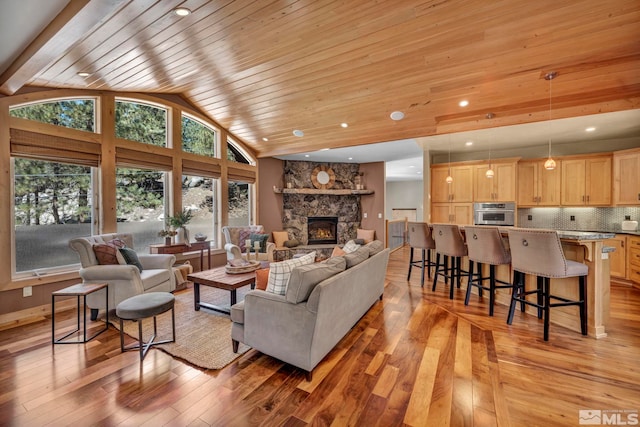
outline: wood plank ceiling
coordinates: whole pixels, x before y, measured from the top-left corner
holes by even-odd
[[[41,41],[40,48],[28,53],[31,67],[11,67],[0,79],[3,94],[11,94],[20,89],[6,84],[15,80],[29,86],[179,94],[248,145],[261,157],[320,149],[356,145],[545,120],[549,119],[549,83],[542,77],[551,70],[559,74],[553,85],[553,119],[637,108],[640,104],[640,3],[636,0],[574,0],[567,2],[552,0],[386,0],[304,0],[276,1],[192,0],[70,1],[74,13],[61,14],[55,22],[56,50]],[[192,9],[192,15],[180,18],[171,12],[177,5]],[[403,121],[392,121],[388,115],[397,109],[407,115]],[[303,139],[293,136],[293,129],[305,131]],[[464,98],[471,104],[464,109],[457,105]],[[88,78],[78,77],[79,70],[92,73]],[[490,121],[484,117],[490,112],[496,116]]]

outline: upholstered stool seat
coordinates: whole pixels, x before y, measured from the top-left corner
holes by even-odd
[[[409,268],[407,277],[407,281],[409,281],[411,276],[412,267],[416,267],[421,268],[421,286],[424,286],[424,282],[425,268],[427,271],[428,278],[431,278],[431,267],[437,265],[431,261],[431,250],[436,248],[435,242],[431,235],[431,230],[428,224],[423,222],[408,222],[408,241],[410,248],[410,255]],[[421,260],[414,261],[414,249],[421,249]]]
[[[450,293],[449,298],[453,300],[454,288],[454,281],[458,288],[460,288],[461,276],[469,273],[461,269],[461,260],[463,256],[467,256],[467,247],[458,226],[451,224],[432,224],[432,235],[436,245],[436,266],[432,290],[435,291],[439,274],[445,278],[445,283],[450,280]],[[440,256],[444,255],[444,262],[440,265]],[[447,266],[449,257],[451,257],[451,265]]]
[[[550,308],[554,307],[575,305],[579,306],[581,333],[587,336],[587,307],[586,278],[588,274],[588,266],[575,261],[566,260],[557,231],[549,230],[515,228],[508,231],[508,235],[514,273],[512,296],[507,323],[512,323],[516,303],[520,303],[522,311],[525,304],[538,308],[538,318],[544,316],[544,340],[549,341]],[[579,298],[575,300],[551,294],[551,278],[569,278],[578,276]],[[537,275],[537,289],[527,291],[525,285],[525,274]],[[529,294],[534,294],[538,297],[536,303],[526,299]]]
[[[511,288],[513,284],[506,282],[497,280],[495,276],[495,267],[498,265],[510,264],[511,260],[510,252],[502,237],[498,227],[480,226],[465,226],[465,234],[468,251],[469,265],[469,278],[465,300],[465,305],[468,305],[473,285],[478,288],[479,296],[482,297],[483,290],[489,291],[489,315],[493,316],[494,312],[495,294],[495,290],[501,288]],[[482,264],[489,264],[489,277],[482,277]],[[483,284],[485,280],[489,280],[489,285],[488,287]],[[473,271],[475,266],[477,270],[477,273]]]
[[[175,314],[174,310],[175,298],[171,293],[165,292],[152,292],[150,293],[142,294],[131,297],[119,303],[116,309],[116,314],[120,321],[120,335],[121,349],[123,352],[129,350],[139,350],[140,354],[140,360],[143,360],[149,348],[153,345],[175,342]],[[154,342],[157,334],[157,323],[156,316],[166,312],[171,309],[172,319],[172,339]],[[125,347],[124,344],[124,320],[130,320],[138,322],[138,343]],[[142,325],[142,320],[153,316],[153,335],[146,344],[143,340]]]

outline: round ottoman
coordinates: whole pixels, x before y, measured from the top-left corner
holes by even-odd
[[[175,342],[175,315],[174,310],[175,298],[171,293],[165,292],[153,292],[134,296],[120,302],[116,308],[116,314],[120,321],[120,333],[121,351],[135,350],[139,350],[140,354],[140,360],[143,360],[149,348],[153,345]],[[172,319],[172,339],[154,342],[157,334],[157,323],[156,316],[166,312],[171,309]],[[138,322],[138,343],[125,347],[124,342],[124,319]],[[142,321],[153,316],[153,334],[146,344],[143,340],[142,327]]]

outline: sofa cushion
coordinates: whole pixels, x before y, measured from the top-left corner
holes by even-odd
[[[141,278],[145,292],[166,282],[171,280],[171,276],[175,273],[170,269],[146,269],[139,274]]]
[[[230,311],[230,315],[232,322],[242,324],[244,324],[244,300],[243,300],[231,306]]]
[[[269,273],[270,269],[268,268],[264,268],[256,270],[256,276],[255,289],[263,290],[267,290],[266,289],[268,282]]]
[[[346,268],[350,268],[364,261],[369,258],[369,248],[365,246],[359,248],[355,251],[351,253],[347,253],[344,257],[346,261]]]
[[[276,248],[280,248],[284,247],[284,243],[289,239],[288,232],[286,231],[273,231],[272,233],[274,242],[276,247]]]
[[[310,264],[314,262],[316,253],[314,251],[301,257],[279,262],[271,263],[270,268],[268,282],[266,291],[281,295],[285,295],[292,270],[296,267],[301,266],[306,264]]]
[[[384,249],[384,246],[382,242],[378,240],[375,240],[371,242],[365,245],[365,246],[369,248],[370,253],[369,256],[372,256],[380,252]]]
[[[138,257],[136,252],[132,249],[128,248],[124,247],[126,248],[120,248],[119,250],[123,257],[127,265],[128,264],[135,265],[139,270],[141,272],[143,271],[143,267]]]
[[[359,248],[361,246],[358,244],[353,240],[348,240],[350,241],[346,242],[342,249],[347,253],[349,253],[353,252]]]
[[[265,253],[266,253],[266,251],[267,241],[269,236],[268,234],[264,234],[252,233],[251,235],[250,233],[251,248],[251,252],[255,252],[255,242],[259,242],[259,248],[258,252]]]
[[[342,256],[346,254],[346,253],[343,249],[338,246],[335,246],[332,252],[331,257]]]
[[[297,304],[308,299],[309,296],[317,284],[328,278],[345,270],[346,266],[346,260],[342,257],[334,257],[322,262],[298,266],[292,270],[288,286],[286,292],[286,300],[291,303]]]
[[[357,229],[357,238],[359,239],[363,239],[365,244],[373,241],[374,240],[375,230],[374,230]]]

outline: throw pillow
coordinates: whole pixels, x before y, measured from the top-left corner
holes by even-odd
[[[363,239],[365,244],[370,242],[374,240],[375,230],[374,230],[357,229],[357,238],[359,239]]]
[[[117,238],[116,238],[107,242],[108,245],[112,245],[116,248],[118,249],[126,247],[126,243],[123,239]],[[116,257],[120,265],[125,265],[127,264],[125,260],[119,250],[116,250]]]
[[[289,240],[288,233],[287,231],[274,231],[273,233],[272,231],[273,238],[276,248],[282,248],[287,240]]]
[[[352,240],[350,240],[342,248],[344,252],[349,253],[353,252],[359,248],[361,246],[357,244]]]
[[[369,248],[364,246],[351,253],[346,254],[344,257],[346,261],[346,269],[350,268],[364,261],[369,258]]]
[[[335,246],[332,252],[331,257],[341,256],[346,254],[346,253],[343,249],[338,246]]]
[[[306,300],[318,284],[327,279],[345,270],[346,266],[346,262],[344,258],[339,257],[330,259],[324,262],[309,264],[297,267],[292,270],[288,286],[287,285],[286,296],[287,301],[296,304]]]
[[[255,249],[255,242],[259,242],[259,248],[258,252],[265,253],[266,251],[266,246],[269,235],[267,234],[250,234],[251,246],[251,252],[256,252]]]
[[[132,249],[128,248],[124,247],[126,248],[120,248],[119,250],[125,260],[127,264],[134,265],[138,268],[141,273],[143,270],[142,264],[140,262],[136,252]]]
[[[266,290],[267,286],[270,268],[264,268],[256,270],[256,276],[255,289],[264,290]]]
[[[93,246],[93,250],[99,265],[116,265],[120,264],[117,256],[118,250],[114,245],[108,244],[97,244]]]
[[[369,243],[365,246],[369,248],[370,254],[369,256],[372,256],[380,252],[384,249],[384,246],[382,242],[378,240],[374,240],[374,241]]]
[[[279,262],[271,263],[266,291],[269,292],[280,295],[285,295],[292,270],[296,267],[313,263],[315,260],[316,253],[314,251],[301,257]]]
[[[246,240],[250,240],[251,231],[247,230],[240,230],[238,233],[238,245],[242,253],[246,252]]]
[[[300,243],[299,241],[295,239],[291,239],[284,242],[284,246],[288,248],[290,248],[297,247]]]

